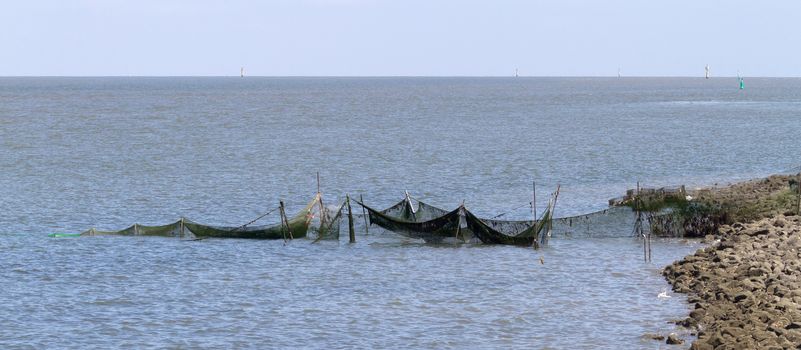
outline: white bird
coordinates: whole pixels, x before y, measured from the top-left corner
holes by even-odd
[[[688,195],[687,194],[686,199],[687,201],[691,201],[693,198],[692,196]]]
[[[666,289],[663,289],[661,293],[659,293],[657,297],[661,299],[665,299],[670,298],[672,297],[668,295],[666,291]]]

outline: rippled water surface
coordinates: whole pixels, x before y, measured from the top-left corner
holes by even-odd
[[[670,240],[654,242],[654,263],[643,263],[640,242],[630,238],[555,237],[543,250],[506,247],[427,245],[386,234],[358,235],[356,244],[233,240],[182,241],[175,239],[128,237],[47,238],[47,233],[122,228],[134,223],[155,224],[171,222],[182,216],[213,224],[241,225],[285,200],[293,213],[317,191],[315,175],[319,170],[327,202],[335,203],[347,193],[364,195],[367,202],[382,208],[400,199],[404,190],[435,205],[451,208],[462,202],[481,215],[507,214],[508,218],[528,219],[531,181],[537,181],[539,207],[545,207],[545,193],[562,184],[557,216],[594,211],[638,181],[651,186],[726,182],[797,168],[801,151],[801,79],[748,79],[747,89],[739,91],[735,79],[453,78],[0,78],[0,304],[0,348],[168,347],[179,348],[277,347],[342,348],[659,348],[667,345],[641,339],[642,333],[676,331],[667,321],[687,315],[685,297],[656,298],[667,285],[659,274],[660,267],[697,249],[698,243]],[[626,235],[632,228],[622,226],[617,233]]]

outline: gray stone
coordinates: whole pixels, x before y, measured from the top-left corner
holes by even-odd
[[[674,333],[670,333],[667,338],[666,340],[666,344],[683,344],[684,342],[684,340],[680,338]]]
[[[665,339],[665,336],[660,334],[652,333],[647,333],[643,335],[643,338],[653,340],[661,341]]]

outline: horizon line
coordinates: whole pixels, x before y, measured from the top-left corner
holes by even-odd
[[[622,78],[696,78],[708,80],[712,80],[718,78],[737,78],[738,76],[723,75],[706,78],[701,75],[624,75],[620,76],[614,75],[524,75],[517,76],[511,75],[247,75],[243,76],[237,75],[0,75],[0,78],[238,78],[242,79],[247,78],[514,78]],[[793,76],[751,76],[741,75],[742,77],[753,78],[801,78],[801,75]]]

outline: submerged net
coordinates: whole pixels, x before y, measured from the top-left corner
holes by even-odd
[[[148,226],[137,224],[135,224],[127,228],[117,231],[100,231],[93,228],[89,230],[85,231],[80,234],[82,236],[97,236],[110,235],[133,236],[149,236],[172,237],[185,237],[188,233],[184,225],[184,220],[182,219],[171,224],[156,226]]]
[[[256,239],[293,239],[306,237],[309,225],[312,218],[312,209],[319,201],[319,193],[304,209],[293,217],[286,219],[286,223],[258,226],[247,226],[233,227],[204,225],[186,220],[185,225],[197,238],[233,238]]]
[[[438,208],[426,205],[421,208],[431,211],[424,214],[418,210],[418,213],[411,212],[412,207],[408,198],[385,211],[376,210],[358,201],[356,202],[362,206],[368,211],[370,225],[375,224],[385,229],[402,235],[411,238],[423,239],[427,241],[440,241],[446,238],[454,237],[458,236],[461,220],[461,207],[437,217],[426,220],[425,219]],[[400,216],[392,216],[384,213],[395,213]],[[404,210],[403,206],[407,206]]]
[[[543,229],[552,225],[553,200],[547,208],[538,221],[512,221],[506,220],[484,219],[479,218],[467,210],[464,210],[465,218],[467,226],[472,233],[483,243],[488,244],[496,244],[526,246],[541,244],[545,244],[550,235],[550,232],[543,233]]]
[[[407,195],[403,200],[388,208],[380,211],[381,214],[402,220],[412,222],[423,222],[444,216],[450,211],[430,205],[416,199],[417,204],[416,208],[411,197]]]
[[[537,227],[538,223],[553,217],[554,210],[546,211],[539,220],[509,220],[483,219],[466,210],[462,212],[458,209],[450,211],[422,202],[407,195],[403,200],[384,210],[375,210],[356,200],[365,209],[353,211],[353,222],[357,234],[382,235],[391,233],[435,243],[447,238],[457,238],[467,242],[474,238],[486,243],[529,245],[536,241],[542,243],[548,239],[546,226]],[[156,226],[134,225],[118,231],[102,231],[93,229],[82,232],[81,236],[119,235],[130,236],[154,236],[188,238],[195,237],[199,238],[212,237],[266,239],[302,238],[308,236],[310,231],[314,240],[339,240],[345,213],[345,205],[323,209],[325,215],[320,215],[319,194],[295,216],[287,219],[288,227],[277,218],[272,225],[253,226],[249,223],[240,227],[206,225],[184,219],[166,225]],[[610,208],[587,214],[552,219],[550,230],[552,236],[573,237],[632,237],[637,215],[630,207],[610,207]],[[650,227],[654,233],[659,234],[654,227],[665,229],[682,225],[669,215],[649,215],[643,214],[646,228]],[[323,219],[319,222],[310,223],[314,217]],[[667,231],[681,231],[679,227]]]
[[[317,230],[317,237],[314,242],[322,240],[338,240],[340,237],[340,231],[342,220],[342,214],[346,204],[344,203],[335,211],[325,207],[325,215],[321,216],[320,224]]]
[[[569,237],[576,236],[599,237],[630,237],[634,236],[633,230],[637,217],[636,212],[629,207],[614,207],[587,214],[567,217],[553,218],[551,234]]]
[[[255,226],[250,226],[253,222],[240,226],[217,226],[200,224],[187,219],[183,219],[171,224],[159,226],[147,226],[136,224],[124,229],[116,231],[100,231],[93,228],[82,233],[81,236],[117,235],[126,236],[155,236],[187,238],[193,236],[197,238],[236,238],[259,239],[285,239],[305,237],[312,217],[312,209],[319,201],[319,193],[307,206],[292,218],[287,218],[285,224],[282,218],[278,224]]]

